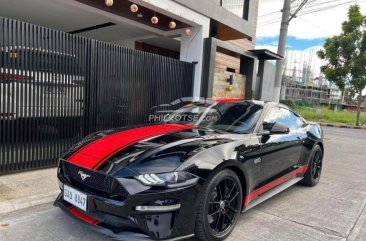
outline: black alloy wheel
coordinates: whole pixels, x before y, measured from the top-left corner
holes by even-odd
[[[202,240],[211,240],[215,241],[220,240],[224,240],[232,231],[239,217],[242,210],[242,201],[243,199],[241,183],[237,175],[232,170],[223,170],[212,177],[207,186],[203,195],[198,213],[196,225],[196,236]]]
[[[316,150],[316,151],[313,158],[311,172],[312,170],[312,175],[313,179],[317,181],[320,178],[322,166],[322,155],[321,150]]]
[[[307,171],[304,176],[304,179],[300,182],[304,185],[309,186],[315,186],[319,181],[321,176],[323,160],[323,153],[321,147],[317,144],[313,149],[310,158]]]
[[[226,177],[217,185],[211,194],[211,196],[208,207],[207,214],[208,222],[213,232],[215,232],[219,234],[224,232],[230,228],[233,223],[235,216],[239,212],[238,205],[241,200],[239,197],[239,189],[237,184],[230,177]]]

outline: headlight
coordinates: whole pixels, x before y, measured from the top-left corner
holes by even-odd
[[[138,180],[143,184],[149,186],[163,186],[171,188],[186,186],[191,185],[197,183],[198,179],[198,177],[194,175],[187,172],[170,172],[172,173],[152,174],[145,174],[134,177]]]

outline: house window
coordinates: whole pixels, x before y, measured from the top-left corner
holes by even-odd
[[[249,4],[250,0],[221,0],[221,6],[233,13],[244,19],[248,20],[249,12]]]

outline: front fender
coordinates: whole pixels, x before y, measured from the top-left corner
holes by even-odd
[[[207,179],[214,173],[225,168],[230,168],[237,172],[238,176],[245,182],[245,194],[249,193],[250,188],[255,184],[256,180],[259,180],[260,172],[260,165],[255,164],[254,160],[260,157],[261,146],[258,137],[255,135],[251,135],[239,140],[213,147],[202,151],[185,161],[180,167],[175,170],[180,171],[187,171],[196,175],[204,179]]]

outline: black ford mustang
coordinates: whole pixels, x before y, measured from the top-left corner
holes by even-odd
[[[316,185],[320,177],[324,150],[322,130],[318,124],[309,123],[286,106],[269,102],[247,101],[211,101],[190,104],[174,112],[166,118],[164,123],[132,128],[116,129],[98,132],[89,136],[70,148],[60,160],[58,171],[59,184],[62,192],[54,203],[72,216],[82,220],[100,231],[124,240],[176,240],[192,238],[203,240],[224,240],[234,228],[241,212],[244,212],[272,196],[298,182],[308,186]]]

